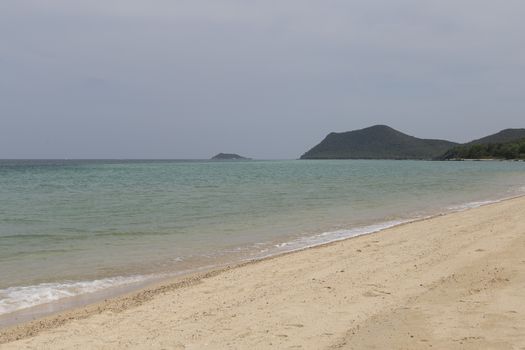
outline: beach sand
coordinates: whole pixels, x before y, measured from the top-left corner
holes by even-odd
[[[129,348],[162,349],[433,349],[525,349],[525,197],[403,225],[376,233],[280,256],[157,286],[126,296],[5,330],[0,335],[0,349],[110,349]]]

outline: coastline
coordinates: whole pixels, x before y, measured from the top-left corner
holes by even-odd
[[[250,276],[257,280],[261,278],[250,270],[280,269],[284,270],[299,269],[301,273],[296,274],[302,284],[314,280],[301,279],[305,269],[311,269],[313,274],[318,270],[325,270],[331,266],[320,268],[313,262],[304,261],[307,256],[316,255],[322,255],[321,263],[333,255],[334,251],[345,254],[351,254],[350,258],[361,260],[366,263],[375,256],[367,256],[365,249],[355,248],[364,244],[366,248],[376,245],[384,245],[389,242],[395,245],[400,243],[398,235],[405,236],[404,243],[410,239],[419,244],[419,248],[425,247],[420,237],[414,237],[414,231],[420,230],[422,226],[429,230],[436,230],[435,224],[445,220],[445,226],[451,222],[460,227],[466,216],[474,220],[472,227],[479,226],[475,221],[485,221],[492,215],[495,220],[505,207],[511,207],[519,213],[525,209],[525,197],[518,197],[463,211],[459,211],[406,223],[371,234],[353,237],[320,245],[244,263],[231,267],[227,267],[205,272],[177,278],[168,282],[164,281],[154,286],[149,286],[144,289],[102,302],[68,311],[24,324],[9,328],[0,331],[0,344],[16,346],[18,342],[6,344],[18,339],[32,344],[40,338],[50,336],[59,330],[66,331],[77,324],[90,321],[96,318],[104,318],[107,322],[118,316],[131,320],[126,314],[132,313],[138,309],[146,313],[151,310],[152,304],[160,303],[159,299],[171,299],[176,298],[188,302],[192,302],[180,295],[200,289],[206,284],[222,282],[223,288],[225,280],[233,277],[237,281],[233,285],[242,285],[250,282],[245,280]],[[374,296],[365,297],[365,300],[385,300],[396,293],[380,291],[383,287],[372,287],[369,294]],[[377,314],[362,311],[361,313],[353,314],[364,321]],[[513,216],[509,222],[519,226],[519,215],[513,214],[507,214]],[[236,296],[245,298],[254,291],[247,289]],[[308,309],[305,313],[304,317],[308,318],[315,303],[304,307]],[[351,266],[339,271],[360,275],[355,271],[351,271]],[[339,288],[330,286],[322,292],[333,292]],[[219,292],[210,291],[205,295],[209,298]],[[375,302],[370,305],[363,303],[362,308],[377,306]],[[277,338],[277,340],[290,341],[290,336]],[[389,308],[396,304],[390,300],[386,300]],[[372,274],[371,279],[379,281],[379,277]],[[152,321],[162,323],[162,316],[158,316],[158,320]],[[451,234],[456,237],[458,233],[451,229]],[[315,295],[302,295],[311,299]],[[200,326],[206,328],[202,318]],[[251,310],[254,314],[260,314],[255,310]],[[378,248],[372,252],[381,252]],[[446,252],[440,252],[435,258]],[[353,324],[356,320],[347,320]],[[485,232],[486,228],[482,227],[481,231]],[[336,275],[343,272],[334,271]],[[352,254],[347,251],[350,247]],[[260,283],[264,284],[265,277]],[[341,338],[340,331],[337,336]],[[367,293],[363,291],[362,296]]]
[[[107,280],[137,280],[132,282],[126,282],[117,284],[91,292],[86,292],[65,297],[43,303],[40,303],[8,313],[0,314],[0,331],[16,326],[43,319],[66,312],[93,305],[117,298],[135,294],[145,289],[153,288],[195,276],[205,275],[210,272],[226,269],[278,256],[357,237],[363,235],[368,235],[395,227],[436,217],[525,196],[522,189],[511,196],[470,202],[458,205],[453,205],[422,214],[415,214],[396,219],[386,219],[382,221],[370,222],[364,226],[359,226],[312,234],[286,241],[275,245],[275,249],[269,253],[256,255],[249,258],[237,259],[227,259],[208,265],[198,265],[187,269],[158,274],[111,277]],[[72,285],[104,282],[104,280],[71,282]]]
[[[409,216],[402,219],[387,221],[372,222],[365,226],[360,226],[315,234],[294,239],[275,245],[276,249],[270,253],[261,255],[246,259],[227,260],[223,262],[218,261],[214,264],[198,266],[185,270],[176,271],[169,273],[123,277],[114,277],[109,279],[137,279],[137,282],[118,284],[107,288],[66,297],[21,309],[5,314],[0,314],[0,331],[36,321],[43,320],[58,315],[86,307],[92,306],[122,297],[131,296],[142,291],[151,289],[194,277],[203,276],[213,272],[237,267],[271,258],[312,248],[318,247],[364,235],[369,235],[399,226],[436,217],[496,203],[525,196],[525,194],[513,194],[515,195],[497,199],[469,202],[459,205],[448,206],[431,214]],[[76,283],[90,283],[100,281],[96,280]]]
[[[17,168],[7,173],[13,185],[8,191],[14,200],[7,202],[2,215],[1,245],[0,328],[20,321],[19,314],[31,315],[32,310],[49,314],[71,307],[71,302],[78,301],[77,305],[94,302],[99,292],[106,298],[121,294],[121,287],[131,291],[136,286],[184,273],[233,264],[383,229],[398,223],[450,211],[452,207],[523,193],[523,167],[510,163],[502,165],[454,164],[439,162],[352,161],[344,162],[273,162],[239,163],[234,168],[211,162],[200,164],[130,162],[125,164],[77,164],[73,161],[64,163],[24,164],[20,167],[38,175],[33,183],[16,178]],[[247,178],[242,184],[232,184],[232,173]],[[76,176],[57,177],[50,174],[70,173],[71,165]],[[105,180],[100,184],[89,182],[95,174]],[[189,176],[212,168],[204,178]],[[32,189],[20,193],[15,190],[19,179],[21,188]],[[41,206],[45,197],[56,205]],[[128,186],[140,179],[144,186]],[[88,183],[94,192],[81,190]],[[194,179],[185,185],[186,179]]]

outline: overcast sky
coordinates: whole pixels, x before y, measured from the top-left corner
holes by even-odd
[[[207,158],[219,152],[233,152],[257,158],[297,158],[331,131],[346,131],[378,124],[386,124],[414,136],[466,141],[510,127],[525,127],[525,1],[441,0],[429,1],[415,0],[319,1],[297,0],[45,0],[0,0],[0,158]]]

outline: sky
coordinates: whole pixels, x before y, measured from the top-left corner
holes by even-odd
[[[0,5],[0,158],[208,158],[219,152],[231,152],[259,159],[295,159],[323,139],[328,133],[354,130],[377,124],[386,124],[414,136],[465,142],[511,127],[525,127],[525,40],[525,2],[521,0],[425,0],[311,0],[1,0]]]

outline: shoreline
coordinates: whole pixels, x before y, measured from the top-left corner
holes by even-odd
[[[426,215],[410,217],[391,221],[382,221],[352,228],[325,232],[288,241],[278,245],[280,247],[291,245],[299,240],[307,240],[322,236],[328,233],[333,235],[339,232],[344,232],[343,237],[335,237],[328,240],[310,244],[304,244],[288,250],[276,251],[267,255],[263,255],[253,258],[229,261],[206,266],[199,266],[191,269],[156,275],[145,275],[142,281],[114,286],[94,292],[75,295],[21,309],[5,314],[0,314],[0,336],[5,331],[12,328],[35,322],[39,322],[53,317],[98,305],[107,303],[114,300],[133,296],[147,290],[154,289],[196,277],[206,276],[210,273],[218,272],[286,255],[343,241],[377,233],[405,225],[459,212],[518,198],[525,197],[525,194],[515,194],[515,195],[498,199],[469,202],[460,205],[450,206],[434,213]]]
[[[277,249],[269,254],[247,258],[230,260],[226,259],[211,265],[198,266],[185,270],[176,271],[159,274],[109,277],[109,279],[128,278],[140,278],[139,282],[132,282],[113,286],[93,292],[82,293],[35,305],[4,314],[0,314],[0,332],[7,329],[35,321],[46,319],[53,316],[98,304],[106,301],[139,293],[143,290],[178,281],[218,270],[233,268],[249,263],[253,263],[267,259],[312,248],[319,247],[333,243],[380,232],[396,227],[437,217],[497,203],[525,196],[522,190],[517,190],[514,194],[506,197],[468,202],[457,205],[452,205],[438,209],[431,213],[408,216],[392,220],[385,219],[381,221],[371,222],[364,226],[357,226],[333,231],[329,231],[293,239],[276,245]],[[320,237],[320,241],[309,243],[308,242],[316,239]],[[327,239],[321,237],[326,235],[332,237]],[[287,246],[291,246],[291,248],[279,250]],[[99,281],[79,281],[82,283]],[[338,237],[341,232],[342,236]]]
[[[357,162],[333,163],[326,167],[320,163],[306,165],[296,162],[260,164],[256,167],[223,167],[215,165],[184,166],[180,163],[151,165],[138,163],[119,165],[52,163],[43,168],[30,162],[7,172],[15,180],[17,171],[25,169],[36,175],[46,168],[29,186],[19,187],[34,189],[23,193],[7,188],[13,197],[3,214],[2,247],[2,277],[0,292],[0,314],[20,310],[30,315],[29,307],[39,304],[51,306],[45,313],[54,313],[61,300],[68,304],[72,297],[84,304],[88,294],[139,280],[154,280],[206,266],[221,266],[341,239],[368,231],[370,225],[409,220],[449,211],[450,207],[476,201],[511,196],[523,185],[523,167],[516,165],[487,166],[481,165],[449,165],[430,162],[398,163],[377,161],[372,164]],[[240,187],[232,182],[232,174],[247,176]],[[56,205],[40,206],[38,198],[44,199],[49,197]],[[52,174],[71,171],[74,176],[61,178]],[[140,177],[145,179],[144,186],[129,186]],[[105,181],[92,183],[89,179],[98,174]],[[183,175],[203,171],[204,178]],[[93,191],[81,191],[84,185],[93,187]]]
[[[186,289],[199,285],[215,277],[232,272],[238,273],[246,267],[267,264],[273,262],[278,263],[287,257],[294,256],[298,257],[308,251],[321,251],[351,242],[356,243],[379,235],[386,236],[388,232],[402,230],[406,227],[423,223],[441,218],[447,218],[482,209],[489,208],[507,203],[518,202],[525,202],[525,197],[522,195],[504,199],[491,204],[482,204],[478,207],[470,209],[460,209],[448,213],[444,213],[407,222],[379,231],[325,243],[311,247],[306,247],[296,250],[258,259],[199,273],[192,273],[156,283],[136,291],[131,292],[96,303],[62,312],[29,322],[17,325],[0,330],[0,345],[21,339],[27,339],[36,335],[50,331],[77,321],[108,313],[122,313],[143,306],[147,306],[148,302],[158,297],[181,290]]]

